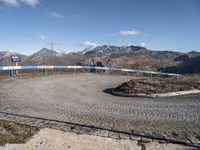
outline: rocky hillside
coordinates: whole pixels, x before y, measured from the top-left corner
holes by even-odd
[[[51,65],[60,55],[59,53],[53,50],[52,51],[46,48],[44,48],[39,51],[26,58],[22,63],[24,65]],[[52,60],[54,61],[51,61]]]
[[[179,62],[175,62],[174,59],[184,54],[179,52],[165,51],[155,51],[149,50],[143,47],[135,46],[125,46],[121,47],[111,46],[99,46],[92,50],[85,53],[84,55],[86,59],[80,63],[83,64],[87,64],[91,62],[95,62],[95,60],[100,61],[106,66],[121,67],[136,69],[156,70],[167,66],[174,66],[178,65]]]
[[[184,53],[172,51],[157,51],[146,49],[145,47],[133,46],[124,46],[120,47],[114,46],[109,46],[103,45],[105,46],[99,46],[90,51],[84,52],[85,59],[79,63],[82,64],[88,64],[92,63],[99,62],[105,66],[114,67],[120,67],[136,69],[147,70],[161,71],[165,72],[182,73],[195,73],[200,72],[200,52],[193,51],[188,53]]]
[[[39,51],[26,58],[22,64],[25,65],[75,65],[79,63],[82,59],[81,58],[82,56],[78,54],[74,53],[66,54],[63,53],[61,54],[53,50],[47,49],[48,48],[44,48]]]
[[[128,68],[146,70],[150,70],[167,72],[182,73],[193,73],[200,72],[200,52],[193,51],[188,53],[184,53],[172,51],[157,51],[146,49],[145,47],[135,46],[114,46],[102,45],[104,46],[99,46],[95,48],[89,49],[89,48],[79,52],[66,54],[61,54],[55,51],[52,51],[48,49],[44,48],[30,56],[20,55],[23,57],[21,65],[52,65],[50,64],[57,65],[96,65],[96,64],[100,66]],[[0,65],[9,65],[10,61],[10,52],[4,53],[6,52],[0,52]]]
[[[200,73],[200,52],[193,51],[191,52],[190,52],[186,54],[181,55],[177,57],[172,61],[177,62],[179,62],[179,64],[174,66],[168,66],[165,68],[165,72],[170,72],[187,73]]]

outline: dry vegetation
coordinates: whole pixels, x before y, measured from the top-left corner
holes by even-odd
[[[144,93],[146,94],[161,93],[171,92],[182,91],[197,89],[200,89],[200,76],[195,76],[191,77],[187,76],[189,77],[170,78],[158,78],[160,77],[152,78],[148,78],[134,79],[124,83],[117,87],[115,90],[116,91],[127,93]]]
[[[0,80],[3,80],[8,78],[8,76],[0,76]]]
[[[110,75],[114,76],[127,75],[126,73],[120,72],[102,72],[98,70],[96,73],[96,71],[92,72],[88,71],[88,72],[81,70],[82,71],[78,70],[75,71],[75,73],[73,69],[72,69],[68,71],[57,71],[54,69],[53,73],[52,70],[48,70],[46,74],[42,72],[26,73],[20,73],[17,75],[11,76],[13,77],[6,75],[8,76],[4,75],[0,75],[0,80],[5,80],[9,78],[13,78],[28,77],[38,77],[47,75],[60,74],[66,75],[71,74],[97,74]],[[145,77],[143,76],[145,75],[141,74],[128,73],[128,76],[141,77]]]
[[[2,120],[0,120],[0,146],[2,146],[6,144],[7,143],[24,143],[29,139],[37,132],[38,132],[38,128],[37,127],[33,127],[25,125],[18,124],[13,122]]]

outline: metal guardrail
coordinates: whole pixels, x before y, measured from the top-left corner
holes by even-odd
[[[97,70],[118,71],[129,73],[134,73],[149,74],[153,75],[168,76],[177,76],[178,78],[179,74],[168,73],[158,72],[151,71],[139,70],[126,69],[120,68],[113,68],[105,67],[89,66],[0,66],[0,71],[4,71],[8,70],[6,71],[13,70],[19,70],[36,69],[92,69]]]

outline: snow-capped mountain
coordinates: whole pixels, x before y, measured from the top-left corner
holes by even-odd
[[[99,46],[92,48],[91,47],[84,49],[86,50],[81,51],[81,54],[96,54],[96,52],[109,53],[129,53],[135,51],[143,51],[148,50],[144,47],[136,46],[130,45],[132,46],[116,46],[102,45],[104,46]]]

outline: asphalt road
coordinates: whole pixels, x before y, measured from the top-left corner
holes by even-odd
[[[82,75],[58,75],[28,78],[23,78],[4,80],[0,81],[0,112],[7,112],[20,115],[25,115],[70,122],[86,125],[91,125],[108,129],[113,129],[119,131],[131,132],[137,134],[155,135],[159,137],[184,139],[189,137],[193,140],[200,140],[200,94],[166,98],[140,98],[122,97],[114,96],[108,93],[104,92],[105,89],[112,88],[124,82],[129,80],[134,77],[122,76],[110,76]]]

